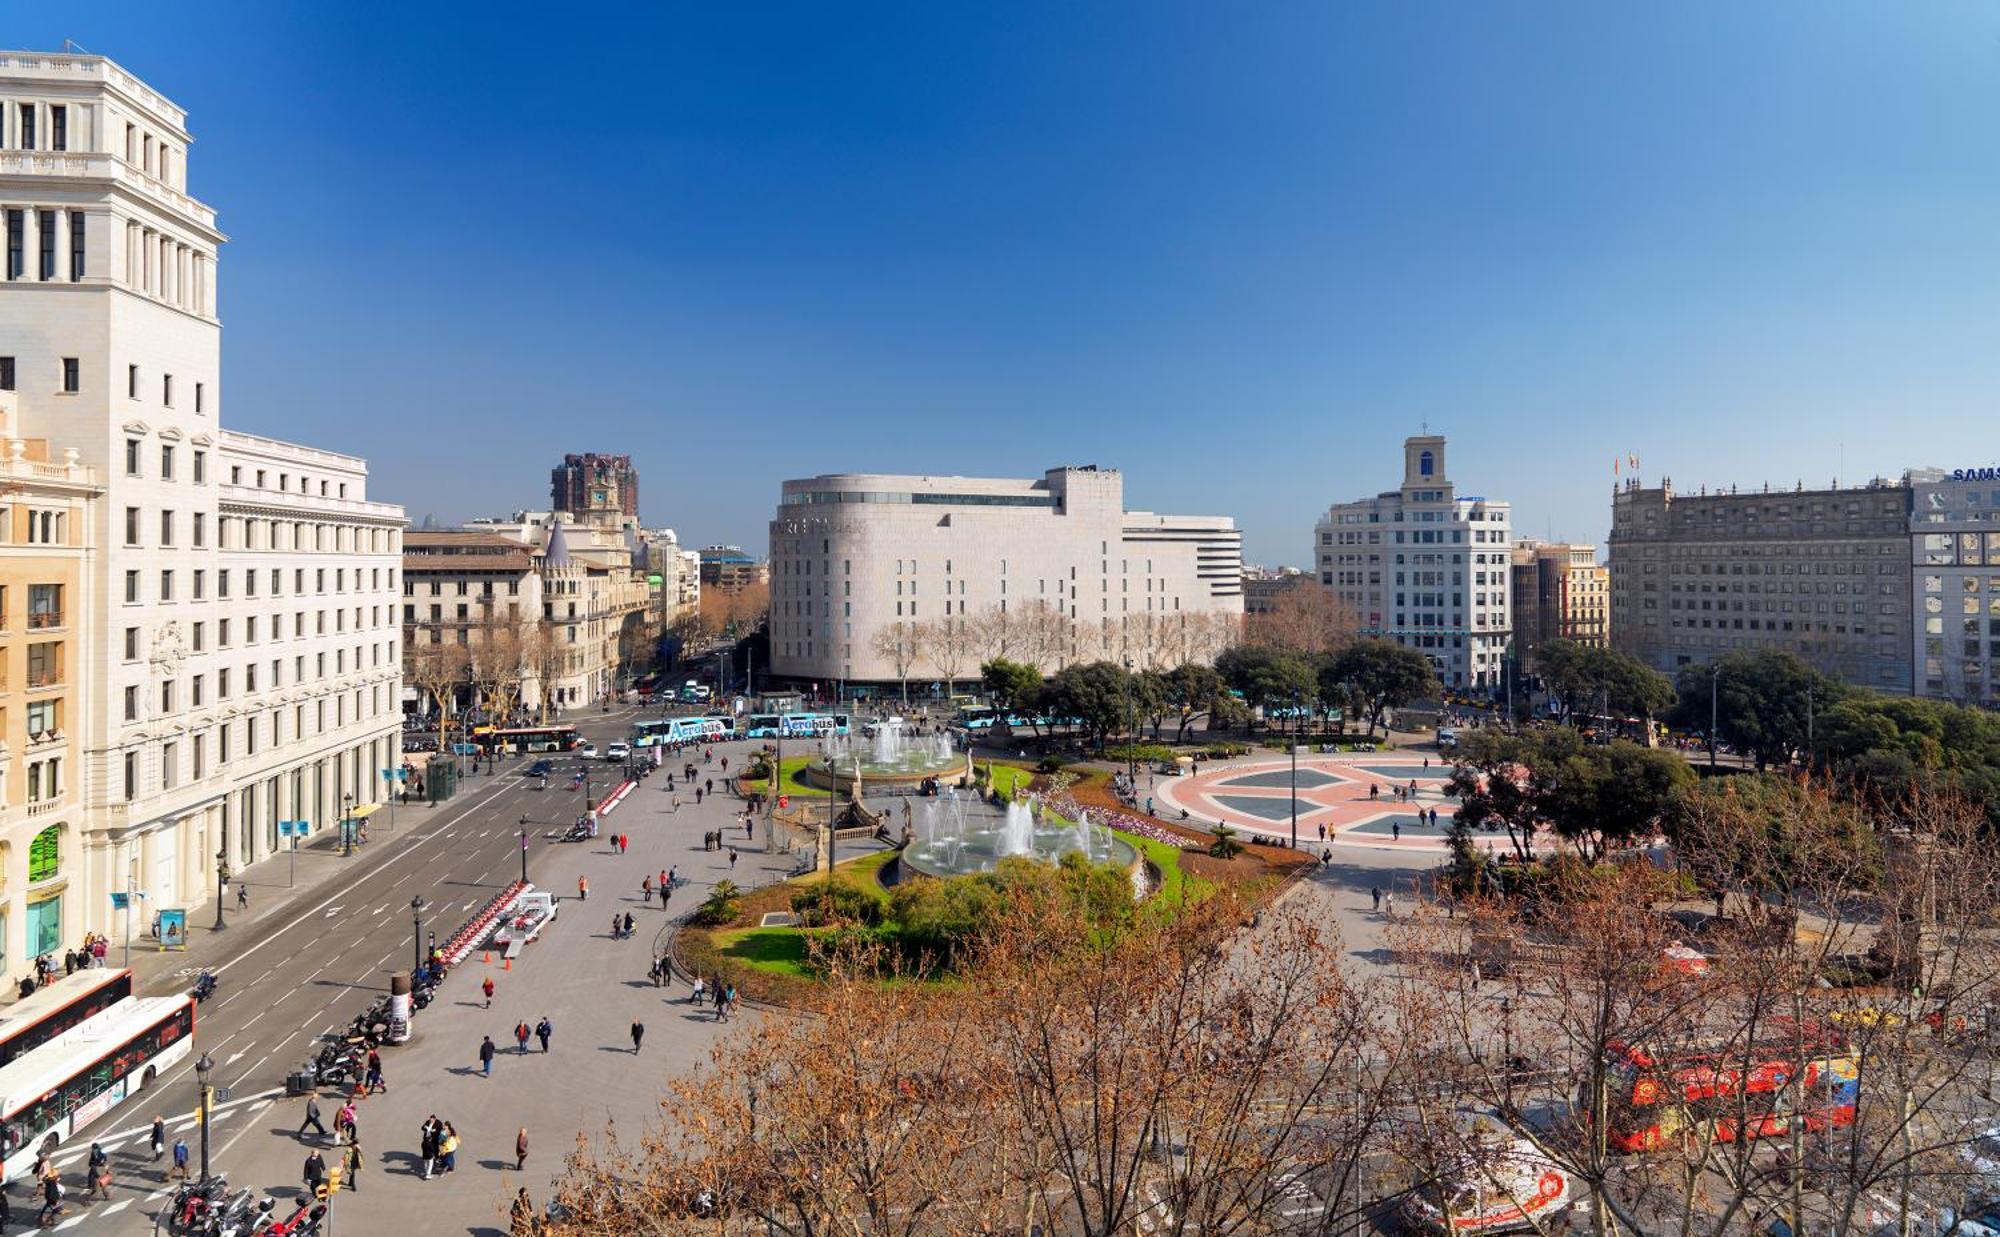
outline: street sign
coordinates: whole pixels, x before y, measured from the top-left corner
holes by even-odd
[[[230,1101],[231,1095],[231,1089],[226,1086],[212,1088],[213,1094],[217,1103]]]

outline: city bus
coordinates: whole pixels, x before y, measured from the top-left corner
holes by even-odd
[[[193,998],[185,996],[129,999],[0,1068],[0,1163],[9,1181],[29,1171],[39,1153],[75,1139],[88,1126],[131,1097],[149,1088],[161,1074],[188,1056],[192,1049],[195,1015]]]
[[[794,713],[790,714],[753,714],[746,721],[745,737],[750,738],[823,738],[829,735],[850,733],[851,718],[847,713]]]
[[[1634,1045],[1616,1044],[1607,1055],[1607,1142],[1620,1151],[1639,1152],[1677,1145],[1689,1133],[1708,1132],[1721,1143],[1787,1135],[1795,1117],[1811,1132],[1851,1125],[1855,1119],[1859,1072],[1857,1057],[1842,1037],[1810,1028],[1801,1031],[1774,1023],[1772,1037],[1757,1042],[1652,1052]],[[1587,1093],[1582,1111],[1591,1110]]]
[[[630,741],[634,748],[643,748],[661,744],[671,745],[690,742],[722,740],[734,737],[735,724],[732,718],[712,716],[708,717],[689,717],[651,720],[635,723],[631,731]]]
[[[486,727],[476,729],[474,733],[479,742],[490,750],[515,753],[532,752],[568,752],[578,747],[581,742],[574,726],[566,725],[512,728],[503,729]]]
[[[0,1013],[0,1067],[10,1064],[22,1055],[50,1041],[92,1017],[135,995],[132,973],[125,969],[87,968],[49,983]]]

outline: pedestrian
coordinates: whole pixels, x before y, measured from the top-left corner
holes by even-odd
[[[484,1037],[479,1050],[479,1058],[482,1069],[482,1076],[490,1077],[493,1059],[496,1053],[495,1047],[490,1035]]]
[[[588,894],[588,879],[580,875],[577,882],[579,900],[587,900]]]
[[[706,991],[706,981],[704,976],[696,975],[690,999],[693,1005],[698,1006],[703,1004]]]
[[[744,826],[746,833],[746,840],[751,839],[754,835],[754,825],[753,818],[746,814],[744,821]]]
[[[380,1092],[386,1091],[386,1087],[379,1061],[369,1065],[366,1070],[364,1085],[364,1092],[371,1095]]]
[[[188,1177],[189,1152],[184,1139],[177,1137],[174,1143],[172,1152],[173,1166],[173,1176],[177,1179],[185,1181]]]
[[[615,911],[611,918],[611,939],[616,940],[621,939],[622,935],[622,917]]]
[[[535,1029],[536,1036],[539,1041],[542,1053],[546,1054],[549,1050],[549,1044],[553,1030],[551,1022],[545,1015],[538,1023]]]
[[[335,1131],[337,1136],[352,1136],[355,1130],[357,1112],[352,1101],[344,1102],[337,1111]]]
[[[239,910],[247,910],[248,900],[247,883],[240,880],[237,883],[237,905]]]
[[[308,1093],[306,1097],[304,1118],[296,1135],[302,1140],[307,1128],[311,1127],[323,1138],[327,1134],[321,1120],[321,1113],[315,1094]]]
[[[631,1038],[633,1042],[633,1051],[636,1056],[640,1050],[645,1028],[642,1022],[635,1019],[631,1025]]]
[[[47,1227],[62,1211],[63,1188],[58,1178],[52,1175],[43,1179],[42,1184],[44,1203],[38,1215],[38,1226]]]
[[[1325,824],[1321,823],[1318,828],[1319,839],[1325,843],[1327,836],[1327,829]]]
[[[363,1154],[358,1141],[349,1141],[345,1149],[345,1163],[344,1184],[346,1188],[358,1191],[358,1175],[363,1165]]]
[[[366,1067],[372,1073],[380,1074],[381,1060],[379,1052],[376,1048],[370,1047],[366,1057]]]
[[[737,864],[738,856],[738,851],[732,846],[729,851],[731,869],[734,870]]]
[[[514,1032],[517,1040],[517,1052],[524,1055],[527,1051],[526,1046],[530,1033],[530,1029],[524,1020],[518,1022]]]
[[[624,935],[628,937],[633,935],[635,921],[629,911],[624,914],[622,923]]]
[[[110,1202],[109,1188],[111,1181],[111,1175],[107,1155],[103,1149],[101,1143],[93,1142],[88,1157],[88,1172],[89,1188],[87,1198],[95,1197]]]
[[[150,1143],[153,1161],[157,1162],[162,1156],[165,1145],[165,1128],[163,1118],[157,1113],[153,1119],[151,1128]]]
[[[1382,892],[1379,887],[1371,887],[1370,894],[1374,911],[1380,912],[1382,904]]]
[[[669,889],[678,883],[677,874],[677,865],[673,865],[668,869],[661,872],[659,879],[660,886],[664,889]]]
[[[528,1153],[528,1133],[525,1127],[521,1127],[518,1132],[515,1146],[516,1162],[516,1172],[524,1171],[526,1157]]]
[[[703,789],[699,786],[696,786],[693,793],[696,805],[698,806],[702,803],[704,795]]]
[[[481,987],[485,1000],[485,1008],[490,1009],[495,989],[495,982],[490,975],[484,978]]]
[[[1393,918],[1394,914],[1394,896],[1393,889],[1385,894],[1384,899],[1384,910],[1386,915]]]
[[[456,1154],[459,1144],[459,1139],[454,1126],[448,1122],[442,1124],[440,1151],[444,1173],[455,1172]]]
[[[1400,822],[1392,820],[1392,840],[1400,841]]]
[[[652,877],[649,875],[642,880],[642,900],[645,905],[650,905],[652,897],[653,888]]]
[[[326,1179],[326,1164],[321,1154],[316,1147],[308,1153],[303,1168],[303,1178],[308,1196],[317,1196],[320,1187]]]

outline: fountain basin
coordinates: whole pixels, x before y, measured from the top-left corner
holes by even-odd
[[[1074,822],[1046,813],[1038,822],[1026,804],[1011,803],[1003,816],[967,819],[953,799],[926,802],[923,815],[900,857],[907,870],[939,878],[993,870],[1003,858],[1019,857],[1057,864],[1069,853],[1081,853],[1092,863],[1111,864],[1127,872],[1136,872],[1143,862],[1137,849],[1104,826],[1092,824],[1087,818]]]
[[[947,734],[912,735],[887,727],[869,740],[837,735],[827,739],[821,756],[806,765],[802,777],[816,787],[850,793],[857,771],[865,794],[871,787],[909,788],[932,776],[949,785],[971,774],[971,755],[958,751]]]

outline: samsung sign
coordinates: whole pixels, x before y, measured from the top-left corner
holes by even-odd
[[[1960,469],[1953,470],[1950,477],[1954,481],[1993,481],[2000,480],[2000,467],[1981,467],[1983,468]]]

